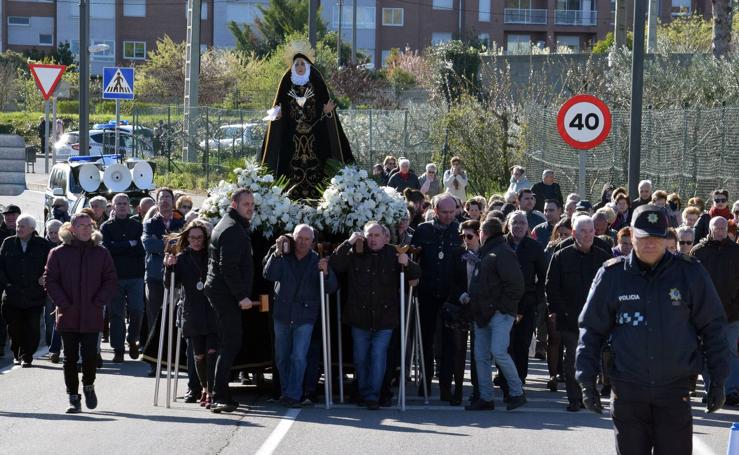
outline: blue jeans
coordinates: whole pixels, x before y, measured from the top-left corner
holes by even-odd
[[[313,324],[309,323],[299,325],[287,324],[274,320],[275,344],[275,359],[279,374],[282,396],[287,399],[300,400],[303,394],[303,382],[307,364],[307,356],[313,330]]]
[[[475,341],[474,345],[476,366],[481,399],[487,401],[493,401],[492,366],[491,360],[497,364],[500,371],[507,381],[511,397],[519,396],[523,394],[522,384],[515,365],[508,351],[511,330],[514,320],[513,316],[496,312],[487,326],[481,327],[475,322]]]
[[[125,352],[125,341],[131,344],[138,342],[144,310],[144,282],[143,278],[118,280],[118,290],[108,308],[110,313],[110,343],[115,352]],[[127,307],[130,320],[127,340],[124,340],[126,333],[126,307]]]
[[[57,331],[55,321],[53,322],[52,329],[51,342],[49,346],[49,352],[59,354],[61,353],[62,343],[62,339],[61,334]]]
[[[360,396],[366,401],[378,401],[386,367],[387,352],[393,330],[389,329],[372,331],[352,327],[353,347],[353,358],[357,375]]]

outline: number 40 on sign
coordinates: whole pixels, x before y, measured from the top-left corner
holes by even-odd
[[[609,109],[603,101],[591,95],[577,95],[566,102],[560,109],[557,120],[557,125],[559,133],[565,142],[574,148],[580,150],[587,150],[595,147],[603,142],[610,133],[612,120]]]

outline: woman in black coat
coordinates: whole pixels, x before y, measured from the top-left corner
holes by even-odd
[[[176,244],[173,252],[165,257],[165,265],[174,272],[175,283],[182,287],[183,302],[182,325],[183,335],[192,346],[197,374],[203,390],[200,401],[201,405],[209,407],[212,393],[218,343],[216,315],[203,291],[208,269],[208,225],[200,220],[193,220],[176,238]],[[166,274],[168,281],[171,274]]]

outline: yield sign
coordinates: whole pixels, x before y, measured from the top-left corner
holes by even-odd
[[[54,92],[66,69],[66,66],[62,65],[38,64],[29,64],[30,71],[33,76],[37,86],[40,90],[44,100],[48,100]]]

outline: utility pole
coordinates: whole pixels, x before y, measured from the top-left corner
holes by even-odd
[[[200,66],[200,35],[201,13],[201,0],[187,0],[187,29],[185,57],[185,78],[183,112],[184,118],[185,145],[183,151],[183,160],[187,162],[193,162],[197,160],[197,146],[195,140],[195,132],[192,128],[193,117],[198,115],[199,72]]]
[[[88,0],[79,0],[79,20],[80,31],[79,36],[80,40],[79,51],[80,74],[79,85],[79,106],[78,110],[79,114],[79,154],[85,156],[89,155],[89,80],[90,76],[89,59],[90,54],[89,49],[89,5]]]
[[[637,0],[634,3],[633,38],[633,49],[631,95],[630,129],[628,175],[628,190],[631,197],[638,194],[638,184],[640,177],[641,136],[643,90],[644,41],[645,11],[645,6],[644,2]]]
[[[647,29],[647,53],[652,54],[656,52],[656,35],[658,14],[658,4],[659,0],[649,0],[648,18]]]
[[[356,51],[357,39],[357,0],[352,0],[352,51],[351,60],[354,65],[357,63]]]
[[[317,37],[316,38],[317,32],[317,16],[318,0],[309,0],[309,41],[312,48],[315,49],[316,45]]]
[[[614,42],[617,48],[619,48],[626,45],[626,4],[627,0],[616,0],[615,15],[614,38]]]
[[[338,10],[339,11],[338,16],[337,44],[337,66],[341,68],[341,64],[342,58],[341,59],[342,38],[342,30],[343,22],[342,24],[343,14],[343,0],[337,0]]]

